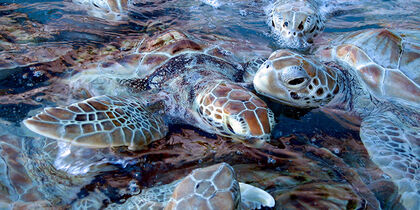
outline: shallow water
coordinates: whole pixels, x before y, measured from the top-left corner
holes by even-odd
[[[318,208],[383,209],[399,208],[396,187],[369,159],[358,135],[359,120],[319,110],[299,110],[269,102],[276,113],[278,123],[273,134],[272,146],[261,150],[249,148],[189,126],[171,125],[168,137],[152,144],[149,150],[137,154],[123,149],[85,149],[58,144],[53,140],[35,135],[22,127],[21,121],[47,107],[67,104],[79,96],[70,96],[67,88],[55,82],[91,67],[104,60],[111,60],[117,55],[123,55],[126,50],[134,48],[146,35],[152,35],[164,30],[174,28],[212,42],[218,39],[229,39],[245,45],[258,46],[252,52],[240,51],[238,56],[246,58],[252,55],[266,57],[274,50],[280,47],[266,23],[265,9],[270,1],[225,0],[216,8],[197,0],[161,1],[135,1],[121,21],[109,21],[93,16],[82,7],[69,1],[55,1],[3,0],[0,6],[0,208],[12,208],[79,207],[86,202],[94,208],[105,207],[112,203],[120,203],[142,189],[168,183],[185,175],[194,168],[205,166],[222,161],[230,163],[238,173],[238,179],[265,189],[275,197],[279,208],[301,209],[305,205]],[[420,1],[343,1],[329,5],[336,12],[327,22],[325,31],[319,40],[340,33],[371,28],[389,28],[420,29]],[[72,155],[64,156],[69,150]]]

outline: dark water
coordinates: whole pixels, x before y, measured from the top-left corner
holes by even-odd
[[[135,1],[121,20],[109,21],[94,16],[81,6],[68,1],[45,1],[3,0],[0,5],[0,208],[13,208],[80,207],[81,202],[91,201],[92,208],[105,207],[112,203],[121,203],[132,195],[139,193],[131,187],[141,189],[167,183],[185,175],[192,169],[223,161],[233,165],[240,181],[251,183],[266,190],[276,198],[277,208],[298,209],[306,207],[333,209],[384,209],[401,208],[398,202],[395,185],[370,161],[358,135],[358,119],[333,114],[324,110],[299,110],[267,101],[276,113],[277,124],[273,133],[272,147],[260,150],[249,148],[189,126],[171,125],[168,137],[152,144],[149,150],[143,153],[135,153],[120,149],[89,150],[81,148],[72,148],[73,155],[57,161],[56,157],[61,155],[65,149],[53,140],[38,136],[22,128],[21,121],[45,107],[67,104],[69,96],[66,88],[56,84],[58,80],[75,74],[104,59],[123,54],[145,35],[152,35],[164,30],[173,28],[198,36],[209,34],[241,41],[260,46],[259,55],[266,57],[280,46],[270,34],[264,10],[271,1],[224,1],[217,9],[198,0],[161,1]],[[330,37],[337,33],[373,28],[389,28],[420,29],[420,2],[396,1],[342,1],[331,5],[335,15],[328,20],[323,37]],[[243,56],[249,52],[241,52]]]

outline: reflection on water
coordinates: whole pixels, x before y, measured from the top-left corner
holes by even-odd
[[[256,1],[228,0],[211,5],[212,1],[170,0],[150,1],[134,0],[124,16],[111,21],[95,16],[81,5],[66,1],[47,0],[43,1],[5,0],[0,5],[0,208],[35,208],[80,206],[105,207],[112,203],[119,204],[142,189],[169,183],[186,175],[194,168],[207,166],[219,162],[227,162],[233,166],[240,181],[252,184],[266,190],[276,199],[276,203],[288,209],[315,208],[359,209],[400,208],[395,185],[370,161],[358,135],[359,123],[358,119],[318,110],[299,110],[275,104],[270,105],[276,112],[278,123],[273,134],[271,145],[263,149],[252,149],[217,136],[208,134],[190,126],[171,125],[169,136],[153,143],[147,151],[136,153],[121,148],[94,150],[67,145],[32,134],[21,126],[21,121],[45,107],[69,104],[71,99],[87,97],[85,92],[72,93],[67,86],[56,81],[95,66],[100,62],[124,55],[135,50],[144,37],[169,28],[175,28],[195,35],[211,42],[220,39],[229,39],[261,46],[256,53],[266,57],[279,46],[266,23],[267,19],[264,9],[271,2],[267,0]],[[327,22],[325,32],[319,39],[325,39],[335,33],[382,27],[419,29],[420,2],[399,1],[343,1],[333,1],[333,16]],[[237,52],[245,58],[249,52]],[[70,98],[68,94],[80,94]],[[70,151],[71,157],[66,155]]]

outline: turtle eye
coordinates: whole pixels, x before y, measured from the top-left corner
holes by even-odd
[[[273,19],[272,22],[272,27],[275,27],[275,24]]]
[[[304,82],[305,82],[306,78],[297,78],[292,80],[291,80],[287,83],[290,85],[294,85],[292,86],[301,84]]]

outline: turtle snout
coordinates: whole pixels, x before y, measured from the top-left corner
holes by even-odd
[[[284,41],[284,44],[291,48],[304,49],[313,43],[313,39],[323,28],[323,23],[319,15],[318,15],[313,11],[300,12],[292,11],[288,11],[286,12],[276,13],[272,15],[272,20],[271,24],[272,26],[279,36],[280,40]]]

